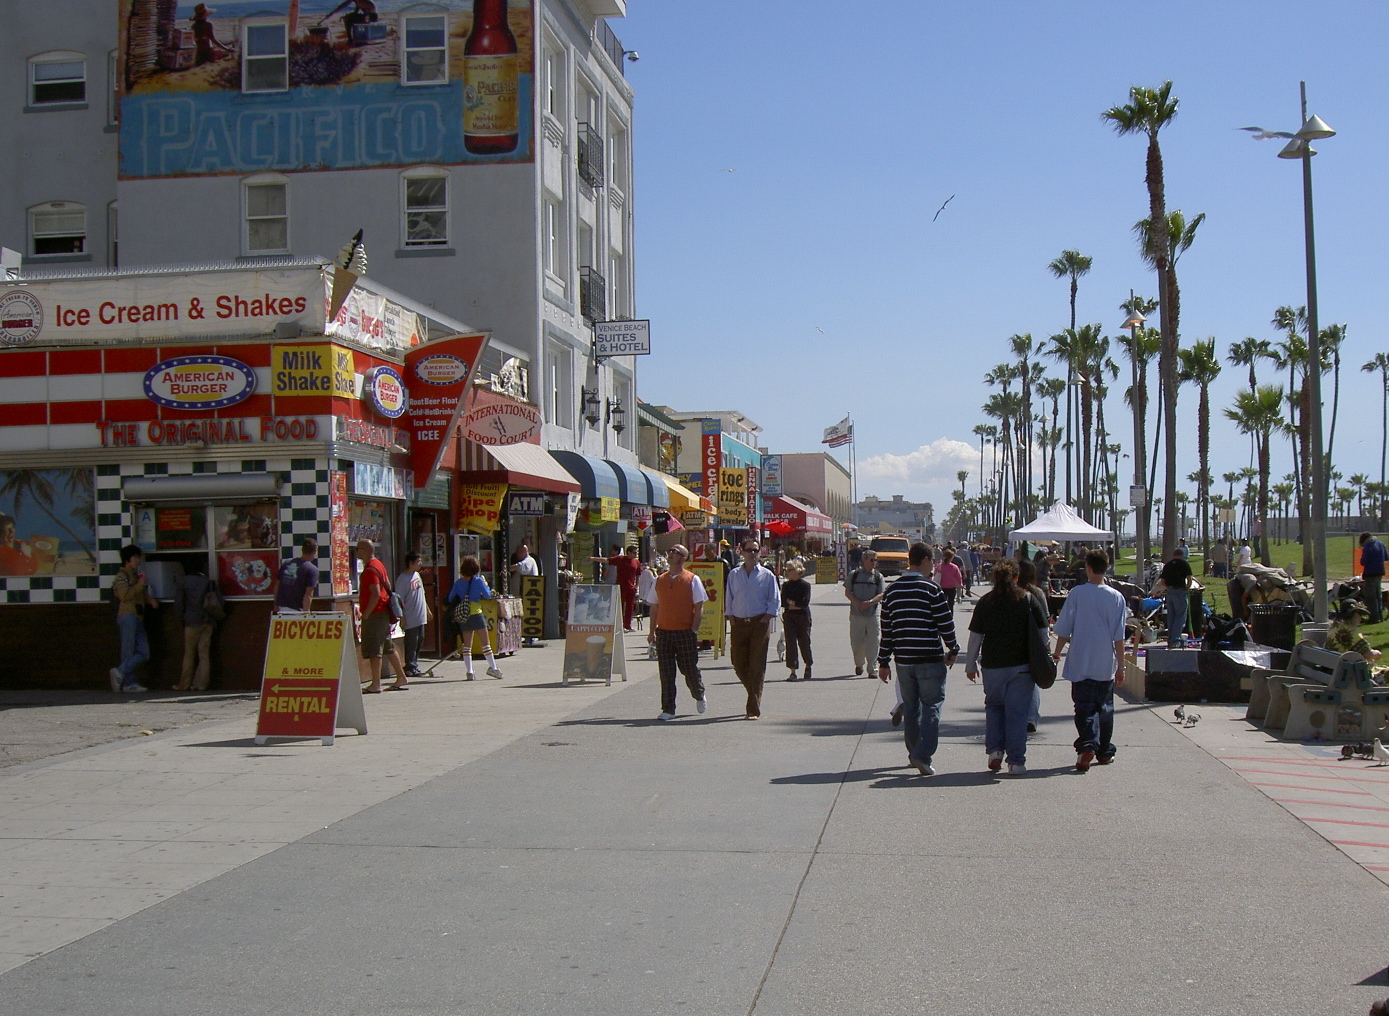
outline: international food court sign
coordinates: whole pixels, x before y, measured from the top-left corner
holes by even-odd
[[[599,322],[594,325],[594,356],[600,359],[618,356],[650,354],[650,320],[618,320],[614,321]]]

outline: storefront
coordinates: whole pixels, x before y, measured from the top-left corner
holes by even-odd
[[[793,546],[806,555],[818,555],[834,548],[834,528],[831,518],[812,506],[783,495],[765,498],[764,515],[765,525],[777,546]]]
[[[85,276],[0,283],[0,513],[13,554],[5,555],[0,630],[8,650],[0,662],[0,684],[100,687],[119,650],[108,591],[124,545],[135,543],[147,552],[147,575],[163,609],[146,613],[153,657],[140,677],[155,690],[175,684],[182,655],[182,623],[168,607],[184,574],[199,572],[216,581],[229,608],[213,643],[213,688],[257,687],[276,573],[308,536],[318,541],[321,580],[314,606],[327,609],[349,603],[358,573],[350,544],[359,537],[372,538],[393,576],[402,566],[419,433],[403,419],[410,394],[401,374],[407,353],[438,335],[457,335],[467,329],[360,282],[336,316],[328,318],[332,269],[316,262],[276,267]]]

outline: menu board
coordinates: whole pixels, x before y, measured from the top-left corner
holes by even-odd
[[[206,548],[206,512],[203,507],[156,508],[156,535],[155,546],[158,551],[201,550]]]

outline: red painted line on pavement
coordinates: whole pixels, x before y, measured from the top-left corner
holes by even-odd
[[[1389,828],[1389,824],[1383,823],[1366,822],[1348,819],[1322,818],[1317,818],[1303,817],[1301,821],[1308,822],[1343,824],[1356,826],[1382,828]]]
[[[1367,761],[1363,759],[1353,760],[1341,759],[1307,760],[1285,759],[1269,757],[1216,756],[1224,761],[1250,761],[1271,764],[1301,765],[1343,767],[1350,761]],[[1371,768],[1382,768],[1377,765]]]
[[[1261,782],[1250,780],[1251,785],[1263,787],[1271,787],[1289,789],[1294,789],[1311,792],[1367,796],[1373,796],[1368,792],[1356,790],[1342,790],[1275,783]]]
[[[1326,802],[1297,799],[1288,799],[1272,798],[1275,802],[1287,804],[1296,804],[1360,810],[1369,810],[1389,812],[1389,807],[1355,805],[1337,802]],[[1314,792],[1334,792],[1317,790]],[[1268,784],[1255,784],[1259,786]],[[1351,792],[1355,794],[1364,792]]]
[[[1376,871],[1389,871],[1389,866],[1369,865],[1361,865],[1369,870]]]
[[[1301,778],[1306,778],[1355,782],[1376,782],[1385,783],[1389,781],[1385,779],[1373,779],[1366,777],[1359,777],[1351,774],[1339,775],[1328,775],[1324,776],[1304,773]],[[1257,769],[1231,766],[1230,768],[1237,772],[1246,772],[1263,773],[1272,775],[1289,776],[1293,774],[1272,770]]]
[[[1368,847],[1384,849],[1389,849],[1389,844],[1381,843],[1374,843],[1354,841],[1333,840],[1328,841],[1338,845]]]

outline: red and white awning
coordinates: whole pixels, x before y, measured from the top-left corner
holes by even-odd
[[[769,523],[773,521],[781,521],[808,535],[833,535],[834,530],[832,520],[826,515],[813,507],[786,496],[775,496],[764,500],[764,521]]]

